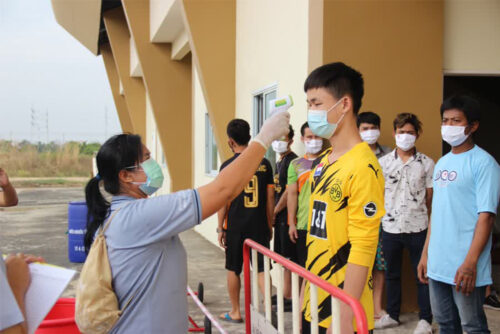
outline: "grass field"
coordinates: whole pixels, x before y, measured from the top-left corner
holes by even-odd
[[[50,178],[45,182],[37,181],[41,184],[48,186],[67,183],[63,178],[68,177],[89,177],[92,172],[92,154],[98,150],[99,144],[91,144],[74,142],[70,142],[59,145],[54,143],[44,144],[40,143],[34,144],[25,141],[20,143],[13,143],[9,141],[0,141],[0,167],[7,171],[9,177],[35,177]],[[56,178],[62,178],[60,181]]]

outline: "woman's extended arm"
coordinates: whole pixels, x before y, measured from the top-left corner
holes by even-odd
[[[215,180],[208,184],[199,188],[198,191],[200,198],[202,210],[202,219],[209,217],[237,196],[242,191],[256,171],[261,162],[268,147],[273,140],[286,136],[289,130],[289,122],[290,116],[288,112],[284,112],[276,114],[267,120],[262,127],[261,131],[239,157],[221,171]]]

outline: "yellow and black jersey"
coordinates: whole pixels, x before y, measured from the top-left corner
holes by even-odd
[[[233,232],[250,233],[258,234],[261,233],[265,234],[269,233],[269,229],[267,215],[267,189],[274,186],[273,171],[270,162],[264,158],[258,168],[255,174],[245,188],[230,204],[228,209],[224,227],[225,230]],[[236,154],[221,165],[220,170],[224,169],[228,165],[240,154]]]
[[[368,276],[360,301],[367,314],[369,329],[373,329],[373,300],[372,295],[373,285],[371,273],[377,248],[380,220],[385,215],[384,204],[384,180],[382,171],[375,155],[366,143],[359,143],[333,163],[329,163],[328,158],[330,151],[326,152],[316,166],[312,169],[310,177],[311,191],[307,243],[308,254],[305,268],[338,287],[343,288],[347,262],[368,267]],[[331,322],[331,299],[327,293],[318,288],[318,309],[320,326],[327,328]],[[304,298],[304,308],[305,318],[310,321],[309,286],[307,282]]]

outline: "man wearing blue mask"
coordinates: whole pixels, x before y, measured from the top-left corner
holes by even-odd
[[[318,158],[319,162],[311,171],[310,181],[311,187],[309,223],[307,240],[308,250],[306,268],[360,301],[367,315],[368,321],[368,329],[374,329],[373,312],[373,284],[371,275],[378,242],[380,220],[384,214],[384,178],[376,157],[367,143],[362,141],[357,126],[357,117],[364,92],[362,74],[343,63],[338,62],[321,66],[313,71],[306,80],[304,86],[309,107],[308,116],[308,124],[315,135],[329,140],[332,147]],[[325,333],[333,321],[340,323],[342,334],[353,333],[356,329],[351,308],[341,302],[339,318],[332,319],[332,311],[331,298],[325,291],[318,290],[317,300],[319,324],[319,333]],[[306,282],[303,312],[303,333],[310,333],[311,307],[310,290]]]
[[[437,163],[434,170],[432,212],[425,245],[418,268],[418,275],[421,282],[429,284],[431,305],[435,320],[439,323],[441,334],[469,333],[490,333],[483,307],[486,287],[492,284],[491,267],[491,236],[500,197],[500,167],[493,157],[474,143],[473,135],[479,129],[480,113],[480,103],[471,97],[461,95],[452,97],[444,101],[440,109],[442,120],[441,132],[443,140],[451,146],[451,152],[443,156]]]

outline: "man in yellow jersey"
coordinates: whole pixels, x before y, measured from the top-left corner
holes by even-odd
[[[308,123],[314,134],[329,140],[332,148],[320,156],[320,162],[312,169],[310,177],[311,191],[307,243],[308,251],[306,269],[326,280],[360,301],[367,315],[369,329],[373,330],[373,300],[372,296],[373,284],[371,275],[378,242],[380,220],[384,215],[384,178],[378,160],[368,144],[361,140],[357,126],[356,118],[364,92],[362,75],[347,65],[338,62],[321,66],[313,71],[306,80],[304,86],[309,107],[308,116]],[[327,293],[318,288],[318,299],[319,333],[326,333],[332,323],[331,298]],[[352,334],[356,329],[352,310],[341,302],[340,318],[342,334]],[[303,333],[309,333],[311,316],[309,283],[306,283],[303,310]]]

